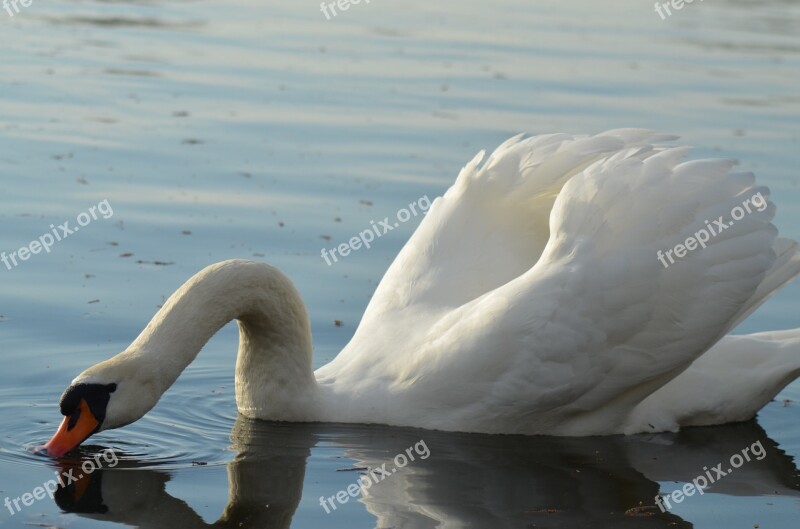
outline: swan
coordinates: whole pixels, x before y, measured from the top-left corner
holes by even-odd
[[[453,186],[433,202],[422,222],[383,277],[350,343],[328,364],[313,372],[310,322],[303,302],[289,277],[268,264],[234,259],[206,267],[177,290],[125,351],[84,371],[68,386],[59,403],[64,420],[44,449],[55,457],[69,452],[94,433],[128,425],[148,413],[219,328],[237,319],[240,337],[235,376],[236,403],[243,417],[276,421],[366,423],[477,433],[578,436],[674,431],[683,426],[710,425],[750,419],[800,372],[800,329],[745,336],[725,336],[737,324],[800,272],[797,243],[777,236],[768,188],[756,185],[753,173],[735,172],[731,160],[686,160],[688,148],[672,145],[676,137],[638,129],[618,129],[591,136],[560,134],[512,137],[486,159],[483,151],[462,169]]]

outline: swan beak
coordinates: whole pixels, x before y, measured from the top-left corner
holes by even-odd
[[[86,401],[82,399],[77,409],[72,415],[65,417],[58,430],[51,440],[43,447],[48,454],[55,457],[59,457],[69,452],[78,446],[99,428],[100,423],[92,413]]]

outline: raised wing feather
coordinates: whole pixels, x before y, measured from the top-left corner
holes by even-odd
[[[755,187],[753,174],[732,172],[733,162],[722,160],[683,161],[687,150],[652,144],[669,138],[638,130],[621,130],[583,138],[561,135],[511,139],[480,166],[481,155],[463,169],[456,183],[435,205],[384,277],[352,341],[333,362],[317,371],[317,379],[331,392],[352,395],[352,403],[336,411],[341,420],[385,421],[374,411],[390,409],[394,424],[453,430],[508,433],[580,435],[622,432],[626,418],[637,403],[679,374],[757,304],[792,274],[781,272],[797,248],[790,242],[777,240],[767,188]],[[706,230],[706,242],[684,255],[673,248]]]
[[[553,204],[564,184],[591,164],[621,150],[644,145],[651,149],[650,143],[673,138],[638,129],[621,129],[606,132],[592,137],[555,134],[530,137],[516,136],[503,144],[481,165],[485,153],[480,153],[462,169],[456,182],[443,196],[435,200],[423,221],[384,276],[364,316],[364,322],[381,318],[408,307],[456,307],[475,299],[525,272],[537,261],[550,235],[548,222]]]
[[[478,331],[473,320],[474,347],[450,352],[452,363],[442,364],[443,370],[471,364],[474,378],[491,363],[500,363],[503,375],[493,381],[485,396],[463,410],[464,416],[481,416],[481,409],[486,409],[485,421],[508,426],[509,416],[493,416],[487,410],[506,410],[517,415],[520,432],[542,432],[578,435],[614,431],[636,403],[685,369],[690,363],[718,340],[754,294],[776,258],[773,248],[777,231],[770,222],[775,212],[766,188],[753,187],[753,175],[731,173],[731,162],[710,160],[678,163],[685,151],[678,149],[655,152],[638,149],[620,152],[570,179],[561,191],[551,213],[549,241],[535,267],[463,309],[460,321],[471,321],[470,315],[487,314]],[[729,227],[710,237],[706,248],[698,248],[666,268],[657,256],[718,221]],[[752,211],[732,222],[731,211],[747,202]],[[465,331],[458,323],[450,329],[455,335]]]

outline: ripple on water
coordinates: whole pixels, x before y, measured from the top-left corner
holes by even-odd
[[[237,416],[233,391],[227,390],[233,383],[211,370],[194,370],[179,387],[169,391],[158,405],[140,421],[123,428],[99,433],[72,453],[58,460],[66,463],[89,459],[108,449],[112,449],[118,460],[118,468],[147,468],[178,469],[201,465],[224,465],[232,459],[233,453],[229,449],[231,431]],[[0,441],[0,464],[39,466],[52,459],[37,450],[53,435],[61,419],[57,414],[55,403],[42,394],[20,388],[4,388],[0,393],[0,415],[7,417],[9,422]],[[3,398],[13,394],[14,398]]]

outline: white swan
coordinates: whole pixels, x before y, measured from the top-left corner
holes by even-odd
[[[732,162],[721,160],[682,161],[687,149],[661,145],[674,138],[626,128],[584,138],[565,134],[509,139],[484,162],[482,152],[463,169],[454,185],[436,201],[382,280],[351,342],[332,362],[313,373],[311,331],[305,307],[290,280],[271,265],[236,260],[215,264],[198,273],[173,295],[126,351],[85,371],[73,381],[60,400],[64,422],[46,448],[54,456],[68,452],[94,432],[128,425],[149,411],[214,333],[229,321],[238,319],[240,340],[236,372],[236,394],[239,411],[247,417],[276,420],[375,423],[467,432],[576,435],[635,433],[748,419],[800,373],[800,329],[745,337],[722,337],[767,297],[800,272],[796,242],[778,238],[767,188],[755,186],[753,174],[732,172]],[[713,230],[701,247],[673,250],[691,237],[705,239],[700,230]]]

